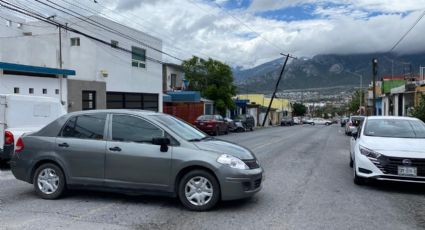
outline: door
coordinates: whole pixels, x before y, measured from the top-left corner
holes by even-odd
[[[65,164],[66,170],[70,179],[69,183],[102,185],[104,180],[104,168],[106,141],[105,137],[106,117],[106,113],[100,113],[96,114],[88,114],[75,116],[70,118],[65,125],[61,133],[56,139],[56,150],[57,154]]]
[[[107,143],[106,163],[105,174],[107,185],[117,187],[141,189],[145,189],[166,190],[169,186],[170,181],[171,161],[172,147],[169,147],[167,152],[160,152],[160,146],[152,144],[152,138],[164,136],[164,131],[149,121],[136,116],[127,115],[113,114],[110,126],[111,130],[109,133],[110,137]]]

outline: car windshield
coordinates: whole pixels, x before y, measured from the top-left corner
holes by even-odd
[[[209,120],[214,120],[214,116],[212,115],[203,115],[199,117],[198,116],[197,120],[204,120],[202,121]]]
[[[158,121],[172,130],[178,135],[182,138],[188,141],[196,141],[206,139],[208,136],[191,125],[181,120],[169,115],[155,115],[154,118]]]
[[[385,137],[400,138],[425,138],[425,125],[423,122],[414,120],[389,119],[372,119],[367,121],[365,128],[364,134],[367,136]]]

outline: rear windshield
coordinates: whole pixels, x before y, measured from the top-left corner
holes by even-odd
[[[422,121],[412,120],[387,119],[381,119],[377,120],[371,119],[373,120],[368,120],[365,126],[364,135],[369,136],[383,137],[402,138],[425,138],[425,125]]]
[[[197,120],[214,120],[214,116],[212,115],[205,115],[198,117]]]

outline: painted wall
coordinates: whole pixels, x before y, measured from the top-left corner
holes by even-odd
[[[80,35],[62,30],[62,52],[63,68],[72,69],[76,71],[76,75],[71,78],[77,80],[106,82],[106,91],[144,93],[153,93],[158,94],[159,107],[159,111],[162,111],[162,64],[156,61],[146,60],[146,68],[133,67],[131,64],[131,53],[125,52],[104,44],[91,40]],[[19,29],[9,29],[6,35],[9,38],[0,38],[0,60],[6,62],[18,63],[23,64],[59,68],[59,36],[58,29],[39,22],[32,22],[33,26],[24,26]],[[162,41],[145,33],[135,30],[100,17],[94,17],[90,18],[130,36],[136,39],[137,41],[125,39],[118,35],[100,29],[83,21],[77,21],[71,26],[74,28],[101,39],[109,43],[113,40],[118,41],[118,46],[128,50],[133,46],[146,49],[146,56],[156,60],[162,61],[162,54],[153,49],[162,50]],[[80,37],[80,46],[71,46],[71,38]],[[5,33],[0,24],[0,37],[4,37]],[[23,36],[23,32],[31,32],[32,36]]]
[[[267,107],[268,107],[271,99],[264,96],[264,94],[242,94],[237,96],[238,99],[246,100],[250,100],[250,103],[253,103]],[[276,98],[273,101],[273,102],[271,107],[278,110],[282,110],[291,112],[290,104],[288,99]]]
[[[19,88],[19,95],[26,95],[41,96],[50,97],[58,99],[61,99],[60,92],[56,95],[56,89],[60,89],[60,80],[57,78],[53,78],[39,77],[29,76],[5,75],[0,69],[0,94],[14,94],[14,88],[17,87]],[[65,102],[64,107],[65,111],[67,109],[67,105],[66,101],[67,95],[67,83],[66,79],[62,81],[62,93],[63,101]],[[32,94],[29,93],[29,88],[34,88],[34,93]],[[47,89],[47,94],[43,94],[43,89]]]

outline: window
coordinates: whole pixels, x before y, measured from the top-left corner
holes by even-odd
[[[103,138],[105,124],[106,118],[106,114],[91,114],[87,115],[84,115],[72,117],[66,124],[62,132],[62,137],[76,138],[85,139],[89,139],[102,140]]]
[[[111,40],[111,47],[116,48],[118,48],[119,42],[115,40]]]
[[[20,87],[14,87],[14,92],[15,94],[19,94],[20,89],[18,88]]]
[[[80,38],[79,37],[75,37],[70,39],[71,42],[71,46],[80,46]]]
[[[141,48],[135,47],[133,45],[132,50],[132,65],[133,67],[146,68],[146,50]]]
[[[47,94],[47,89],[43,88],[45,89],[42,89],[42,93],[45,94]]]
[[[96,109],[96,92],[94,91],[82,91],[82,110],[91,110]]]
[[[34,94],[34,88],[29,88],[29,94]]]
[[[145,142],[150,143],[152,142],[152,138],[160,137],[164,137],[164,132],[160,129],[145,120],[136,117],[124,115],[113,115],[112,122],[112,138],[114,141],[137,142],[141,143]]]
[[[177,87],[177,75],[175,74],[171,74],[171,87],[169,88],[173,89]]]
[[[55,94],[57,94],[58,95],[60,91],[58,90],[60,89],[55,89]]]
[[[111,92],[107,92],[107,109],[141,109],[155,111],[159,111],[158,94],[149,94],[131,93]]]

